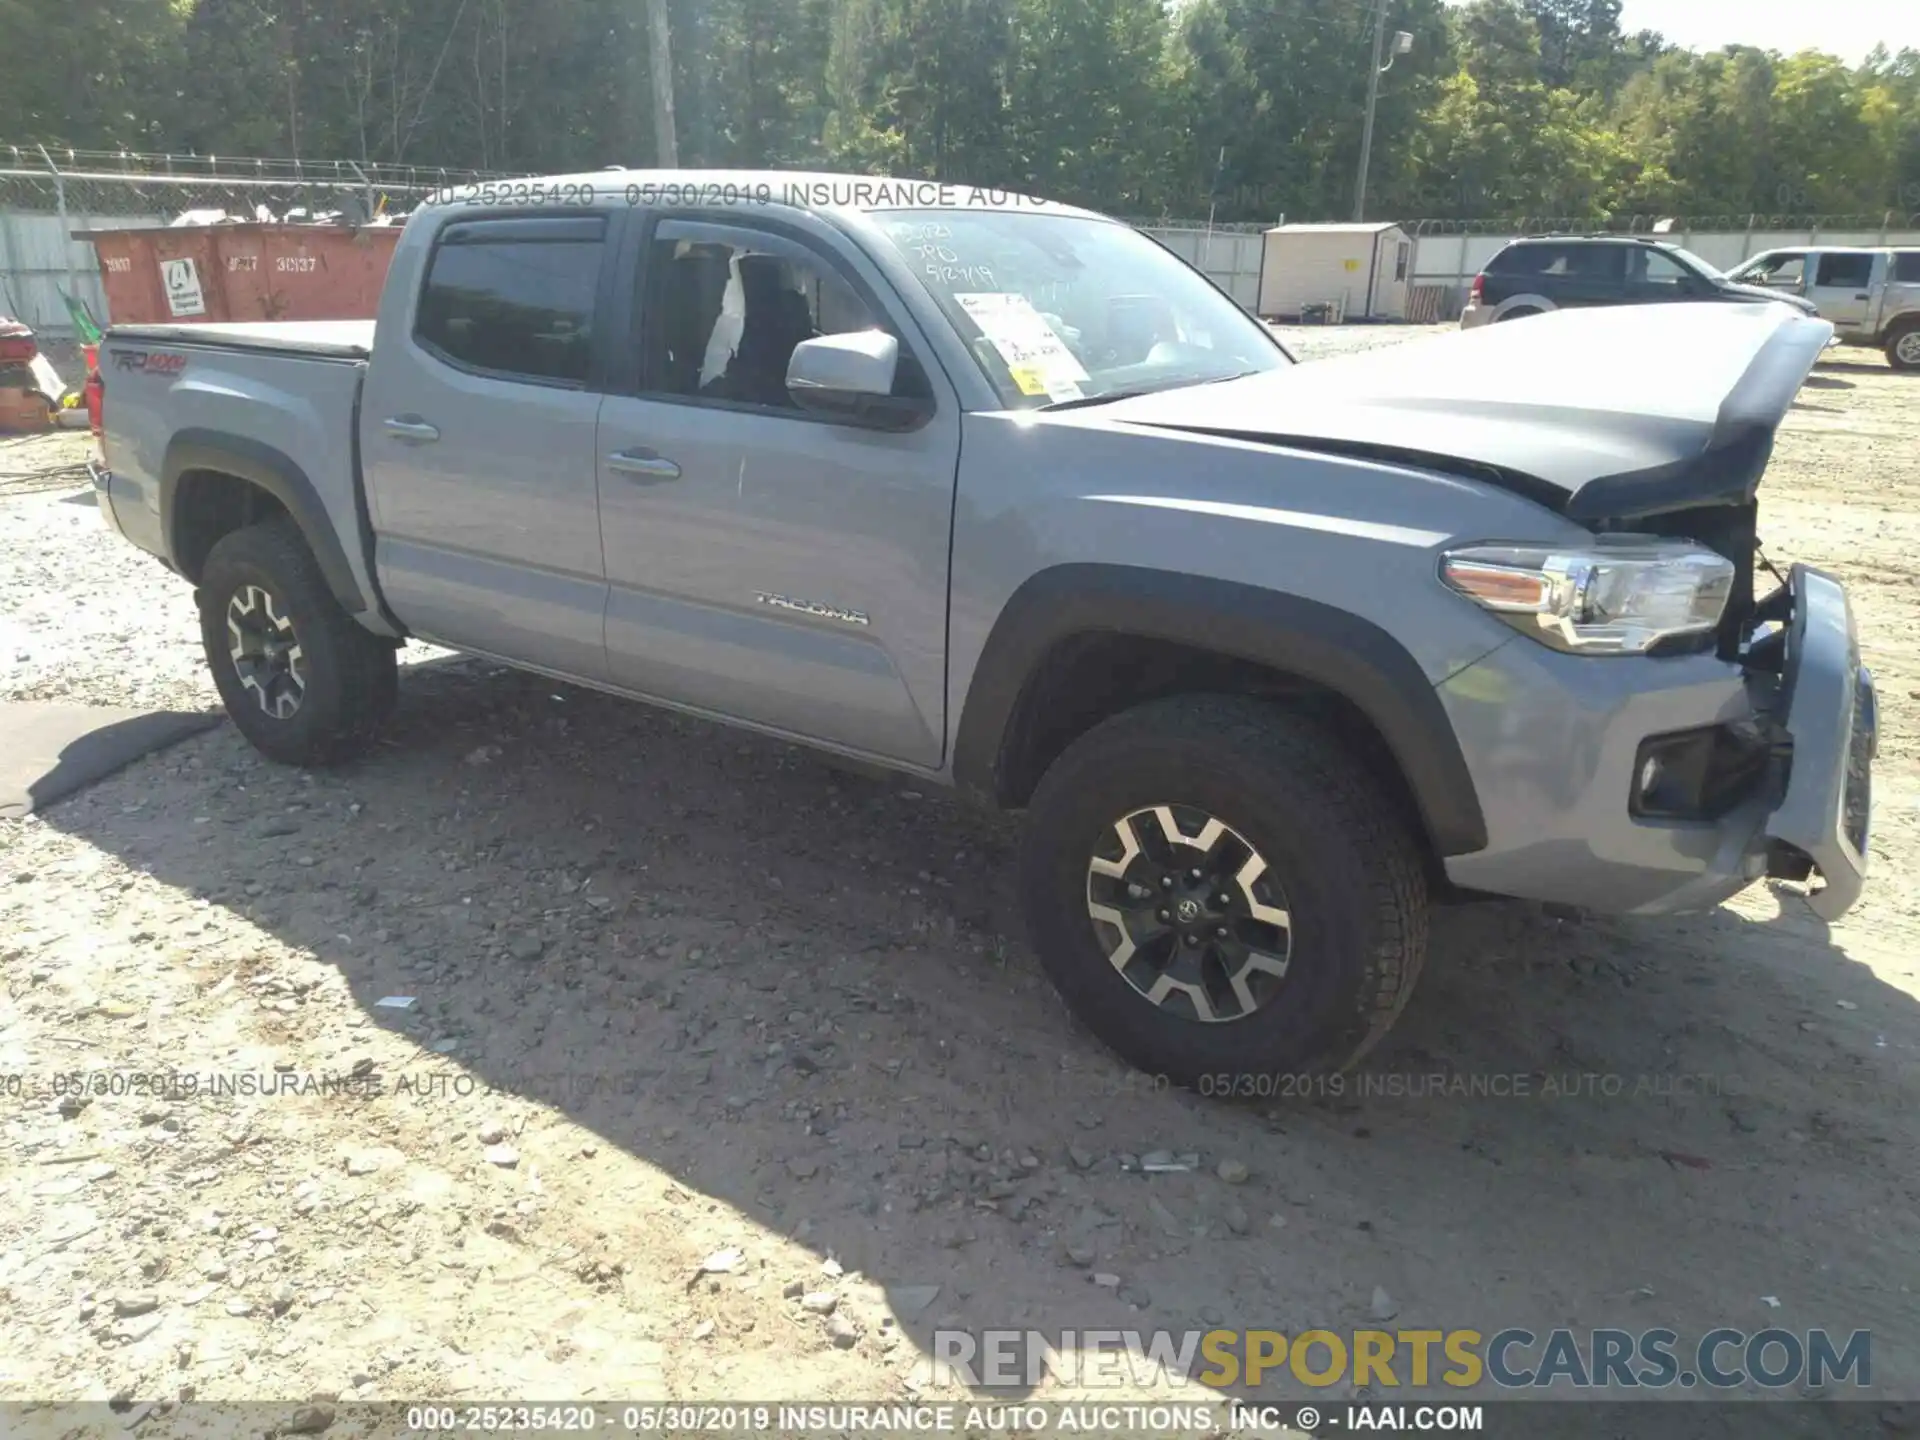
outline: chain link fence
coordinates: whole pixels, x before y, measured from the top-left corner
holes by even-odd
[[[0,312],[23,320],[49,339],[73,335],[65,297],[77,298],[101,321],[109,318],[92,245],[71,238],[74,230],[166,226],[180,217],[284,220],[401,218],[434,188],[502,177],[491,172],[357,162],[146,154],[0,145]],[[1415,241],[1413,270],[1421,320],[1457,316],[1466,286],[1490,256],[1516,236],[1560,233],[1655,234],[1691,248],[1725,269],[1764,249],[1801,245],[1920,245],[1920,212],[1857,215],[1721,214],[1671,218],[1646,213],[1612,217],[1511,215],[1464,219],[1411,219],[1398,222]],[[1205,272],[1249,309],[1256,308],[1264,223],[1161,216],[1132,216],[1132,222]]]
[[[1490,217],[1405,220],[1399,223],[1413,236],[1581,234],[1664,235],[1690,233],[1807,233],[1813,236],[1840,233],[1884,236],[1883,244],[1901,243],[1892,237],[1920,229],[1920,212],[1888,211],[1856,214],[1776,213],[1736,213],[1702,214],[1677,217],[1651,213],[1607,217],[1511,215]]]
[[[189,213],[203,219],[306,220],[335,217],[358,222],[383,214],[400,218],[435,188],[497,177],[479,171],[325,161],[162,155],[0,146],[0,313],[12,315],[51,339],[73,335],[65,297],[75,297],[103,322],[108,316],[92,245],[71,237],[76,230],[164,226]]]

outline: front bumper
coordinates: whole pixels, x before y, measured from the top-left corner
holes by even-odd
[[[1835,920],[1858,900],[1866,876],[1876,715],[1872,679],[1860,664],[1853,617],[1842,585],[1824,572],[1796,565],[1788,581],[1792,602],[1780,675],[1751,674],[1709,655],[1655,659],[1566,656],[1519,636],[1438,687],[1480,793],[1490,841],[1482,851],[1446,860],[1449,879],[1465,888],[1616,913],[1667,913],[1711,908],[1768,873],[1803,875],[1810,864],[1825,883],[1809,902],[1822,917]],[[1748,727],[1769,739],[1776,760],[1738,802],[1711,821],[1637,819],[1630,811],[1641,744],[1650,737],[1714,726]]]
[[[1774,715],[1791,740],[1792,752],[1785,795],[1767,819],[1766,837],[1806,857],[1826,884],[1808,900],[1815,913],[1832,921],[1851,907],[1862,892],[1868,867],[1871,817],[1871,764],[1877,752],[1877,701],[1871,674],[1861,663],[1854,618],[1844,588],[1836,578],[1805,566],[1794,566],[1790,579],[1794,602],[1788,628],[1785,667]]]

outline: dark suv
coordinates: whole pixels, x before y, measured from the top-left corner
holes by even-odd
[[[1692,301],[1784,302],[1816,314],[1812,303],[1768,288],[1733,283],[1711,265],[1677,245],[1636,237],[1584,237],[1554,236],[1517,239],[1497,254],[1474,280],[1460,326],[1465,329],[1564,308]]]

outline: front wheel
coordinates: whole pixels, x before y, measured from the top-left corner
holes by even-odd
[[[1411,822],[1335,735],[1310,717],[1239,696],[1197,696],[1153,702],[1104,722],[1072,745],[1048,771],[1033,799],[1023,861],[1024,907],[1041,963],[1066,1001],[1102,1041],[1139,1068],[1212,1094],[1283,1094],[1285,1080],[1347,1069],[1379,1042],[1407,1003],[1426,953],[1427,877]]]
[[[203,645],[220,696],[235,725],[257,749],[278,762],[304,766],[324,765],[348,758],[364,749],[397,697],[397,659],[393,643],[364,630],[338,604],[296,525],[284,516],[237,530],[218,540],[207,557],[198,592]]]
[[[1896,370],[1907,373],[1920,372],[1920,323],[1914,323],[1895,331],[1888,339],[1885,352],[1890,365]]]

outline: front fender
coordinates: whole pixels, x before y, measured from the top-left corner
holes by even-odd
[[[1127,565],[1070,562],[1036,573],[1017,589],[993,625],[968,691],[955,743],[953,770],[957,784],[1004,805],[1023,802],[1006,763],[1008,737],[1017,733],[1023,695],[1056,646],[1077,635],[1108,633],[1181,644],[1295,675],[1344,697],[1374,725],[1401,768],[1435,848],[1445,857],[1482,849],[1487,838],[1476,790],[1449,720],[1430,681],[1408,650],[1378,625],[1333,606],[1255,585]]]

